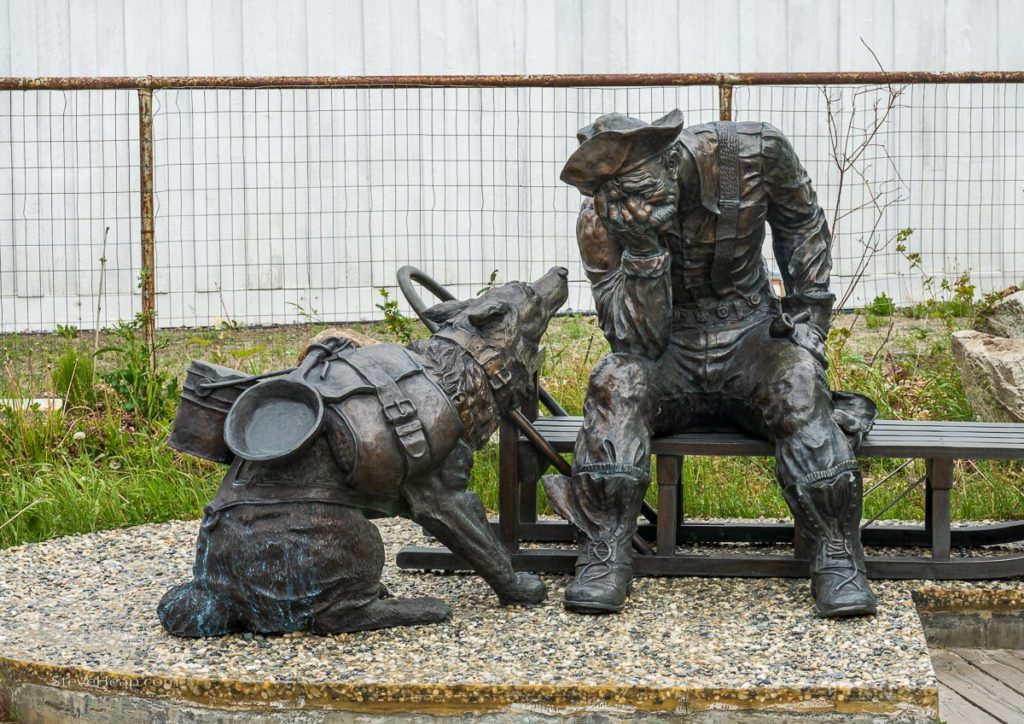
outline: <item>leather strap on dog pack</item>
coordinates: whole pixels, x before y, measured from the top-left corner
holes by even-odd
[[[732,290],[732,268],[738,230],[738,215],[740,200],[739,140],[734,122],[720,122],[717,127],[718,138],[719,198],[718,203],[720,214],[717,222],[711,274],[711,283],[713,290],[721,296]]]
[[[369,383],[374,387],[382,407],[385,418],[392,428],[401,446],[408,457],[418,460],[428,453],[429,449],[423,426],[418,416],[418,411],[414,401],[405,396],[394,380],[377,365],[371,361],[360,359],[355,354],[340,360],[352,367]]]

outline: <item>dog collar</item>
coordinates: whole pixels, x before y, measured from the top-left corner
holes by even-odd
[[[496,349],[486,343],[482,337],[465,329],[453,327],[449,325],[442,328],[436,332],[434,336],[446,339],[456,344],[465,350],[484,370],[488,378],[492,390],[497,391],[507,386],[512,380],[512,375],[507,366],[501,353]]]

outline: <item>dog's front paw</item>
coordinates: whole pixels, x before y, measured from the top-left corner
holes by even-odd
[[[546,599],[547,591],[545,584],[535,575],[527,573],[517,573],[515,582],[509,590],[499,595],[500,602],[504,605],[519,605],[528,606],[540,604]]]

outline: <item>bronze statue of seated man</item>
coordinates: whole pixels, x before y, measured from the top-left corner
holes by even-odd
[[[873,403],[861,396],[829,391],[825,343],[835,297],[829,289],[831,235],[810,180],[786,137],[768,123],[715,122],[684,129],[679,110],[650,124],[621,114],[604,115],[578,133],[580,145],[565,165],[560,178],[586,195],[576,224],[580,253],[593,289],[599,320],[612,350],[593,370],[585,403],[584,424],[576,443],[572,478],[549,475],[544,484],[553,507],[582,531],[575,579],[565,590],[565,607],[583,614],[622,610],[632,577],[631,540],[650,475],[650,437],[724,424],[775,442],[777,476],[799,531],[810,544],[810,574],[817,615],[828,617],[874,614],[877,602],[867,582],[859,533],[862,505],[862,480],[853,450],[877,416]],[[773,291],[762,254],[767,221],[786,293],[780,300]]]

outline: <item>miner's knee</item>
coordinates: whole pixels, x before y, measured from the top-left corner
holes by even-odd
[[[630,354],[612,353],[605,356],[595,367],[591,374],[588,389],[588,396],[592,398],[624,400],[643,400],[649,395],[650,361],[645,358]]]
[[[776,436],[783,436],[801,431],[811,425],[831,423],[831,396],[821,370],[816,361],[809,354],[796,356],[784,365],[768,365],[766,371],[768,378],[762,388],[760,405],[765,414],[765,421]]]

